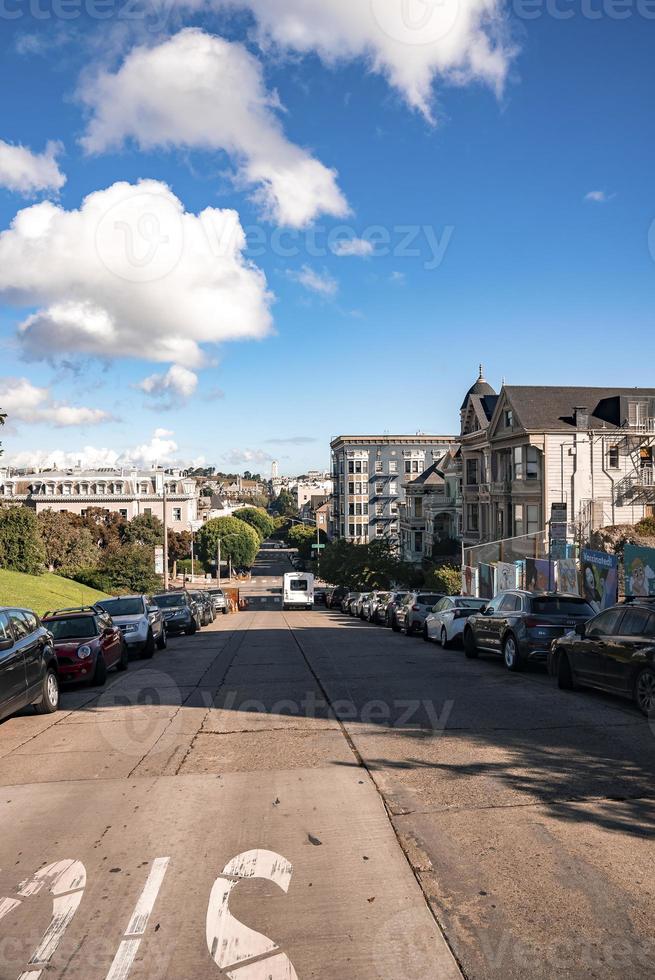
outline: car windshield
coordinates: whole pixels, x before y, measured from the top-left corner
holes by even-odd
[[[118,617],[123,616],[143,615],[143,600],[140,598],[116,598],[118,599],[104,600],[96,603],[110,615]]]
[[[56,640],[89,638],[97,635],[96,619],[92,616],[76,616],[74,617],[55,619],[45,621],[48,629],[53,635]]]
[[[486,600],[482,600],[471,598],[463,598],[455,600],[455,605],[459,608],[468,608],[479,609],[486,605]]]
[[[153,600],[154,604],[161,608],[171,608],[185,605],[185,597],[179,594],[163,594],[159,595],[153,596]]]
[[[422,594],[417,596],[417,604],[433,606],[443,597],[439,595],[427,594]]]
[[[220,589],[212,589],[208,590],[209,594],[213,596],[222,596],[223,594],[222,590]]]
[[[306,580],[291,580],[290,585],[290,591],[307,591],[308,587],[308,584]]]
[[[572,597],[554,596],[546,596],[532,599],[533,613],[548,615],[562,615],[570,617],[579,617],[588,619],[594,616],[594,611],[591,607],[584,599]]]

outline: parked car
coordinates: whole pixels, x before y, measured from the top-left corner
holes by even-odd
[[[167,633],[186,633],[192,635],[200,628],[199,611],[197,605],[184,591],[178,592],[167,592],[152,596],[153,603],[161,609],[164,617]]]
[[[142,658],[150,659],[154,654],[155,648],[164,649],[167,645],[166,628],[162,612],[146,595],[121,596],[99,601],[95,603],[110,616],[114,624],[120,628],[129,651],[136,650]]]
[[[392,628],[395,632],[400,630],[397,619],[397,612],[400,607],[405,602],[408,593],[405,591],[396,591],[391,593],[389,601],[384,605],[381,603],[376,607],[375,616],[376,621],[387,627]]]
[[[465,654],[469,659],[477,657],[480,651],[491,652],[502,656],[508,670],[517,671],[529,660],[547,660],[552,640],[557,639],[594,616],[594,611],[586,600],[577,596],[547,592],[531,593],[518,590],[501,593],[488,603],[481,612],[474,614],[467,619],[463,637]]]
[[[42,621],[53,638],[60,681],[65,682],[86,681],[93,685],[103,686],[109,669],[126,670],[129,664],[129,653],[121,629],[99,605],[90,606],[59,610],[47,613]]]
[[[638,598],[627,604],[616,605],[605,610],[587,622],[579,622],[573,631],[553,641],[548,661],[549,672],[556,677],[560,688],[571,689],[579,685],[591,687],[632,698],[641,712],[650,717],[655,717],[655,602],[646,598]]]
[[[348,591],[344,586],[339,586],[330,590],[329,590],[326,596],[326,604],[327,608],[340,608],[343,600],[348,593]]]
[[[423,636],[426,641],[438,641],[444,649],[457,638],[462,636],[467,619],[475,612],[484,609],[487,600],[460,596],[447,596],[440,600],[426,618],[423,630]]]
[[[207,594],[207,593],[201,590],[190,590],[188,593],[192,601],[195,602],[198,608],[201,626],[206,626],[211,624],[215,618],[213,602]]]
[[[396,610],[395,616],[398,627],[408,636],[421,632],[427,616],[444,595],[425,592],[411,592],[406,595],[405,600]]]
[[[361,592],[358,596],[350,605],[349,614],[362,619],[362,604],[370,597],[371,593],[369,592]]]
[[[221,612],[222,614],[227,615],[229,611],[227,598],[222,589],[216,588],[212,588],[207,591],[211,598],[214,606],[215,613]]]
[[[376,610],[380,603],[386,603],[390,596],[390,592],[373,591],[362,604],[361,618],[369,622],[374,622]]]
[[[57,711],[59,703],[59,670],[52,635],[31,610],[18,608],[0,607],[0,718],[4,718],[31,704],[40,715]]]
[[[361,593],[357,592],[348,592],[341,602],[341,608],[342,612],[347,614],[350,613],[350,608],[352,603],[358,599]]]

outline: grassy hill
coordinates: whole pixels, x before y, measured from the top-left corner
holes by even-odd
[[[33,576],[6,570],[0,569],[0,605],[14,605],[29,608],[41,616],[45,611],[65,607],[70,607],[90,604],[99,599],[105,597],[105,594],[73,581],[50,573],[39,576]]]

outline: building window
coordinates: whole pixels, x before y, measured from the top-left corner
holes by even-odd
[[[513,410],[505,410],[504,415],[504,424],[505,428],[512,429],[514,423],[513,414]]]
[[[148,516],[152,515],[152,508],[146,507],[148,508],[144,508],[144,515],[148,515]]]
[[[479,509],[477,504],[467,504],[467,530],[477,532],[479,529]]]
[[[613,469],[619,469],[619,449],[618,445],[613,445],[608,447],[608,468]]]
[[[514,506],[514,536],[520,536],[524,534],[523,505],[519,504]]]
[[[384,486],[383,482],[382,482],[377,481],[375,485],[375,491],[376,495],[380,496],[384,494]]]
[[[414,544],[415,544],[414,550],[417,552],[422,552],[423,548],[423,536],[422,532],[415,532],[415,540]]]
[[[526,479],[531,480],[535,480],[539,478],[539,457],[538,448],[528,445],[526,453]]]
[[[119,512],[121,516],[125,519],[127,519],[127,510],[125,509],[120,509]]]
[[[384,513],[384,504],[381,502],[376,502],[375,509],[375,514],[378,516],[382,516]]]
[[[354,486],[355,488],[355,486],[354,482],[349,482],[348,485],[348,494],[353,495],[355,491]]]
[[[182,509],[178,507],[172,507],[172,517],[173,521],[180,522],[182,519]]]
[[[540,529],[539,524],[539,506],[535,504],[528,504],[525,509],[526,511],[526,532],[529,534],[537,533]]]
[[[380,475],[383,471],[383,464],[382,460],[376,460],[375,463],[375,473]]]
[[[513,452],[514,474],[514,480],[522,480],[524,475],[523,456],[523,447],[515,447]]]
[[[391,460],[388,464],[388,471],[391,475],[397,473],[398,469],[398,464],[397,460]]]
[[[396,482],[394,481],[389,484],[389,494],[392,495],[397,495],[398,491]]]
[[[380,537],[384,535],[384,526],[381,524],[377,524],[376,529],[376,536]]]
[[[467,485],[477,485],[478,481],[478,461],[475,459],[466,459],[466,481]]]
[[[351,537],[355,537],[356,531],[356,526],[354,523],[350,523],[349,526],[349,536]]]

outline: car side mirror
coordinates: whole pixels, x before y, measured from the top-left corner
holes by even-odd
[[[584,638],[586,634],[586,623],[581,623],[575,626],[575,632],[580,638]]]
[[[7,638],[0,640],[0,651],[4,651],[10,649],[13,645],[14,641],[10,638]]]

